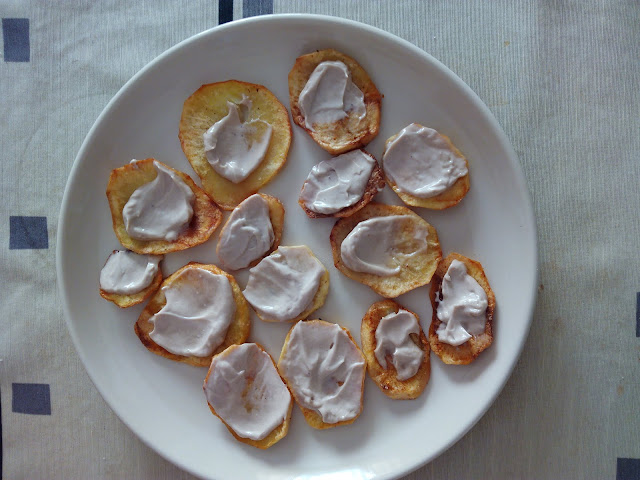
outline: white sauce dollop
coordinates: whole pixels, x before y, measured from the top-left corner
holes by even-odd
[[[322,161],[313,167],[302,188],[300,199],[310,211],[322,214],[329,214],[337,212],[358,202],[362,197],[374,166],[375,160],[361,150],[355,150],[330,159]]]
[[[264,320],[284,322],[293,319],[303,312],[312,302],[319,288],[321,280],[325,272],[323,265],[316,259],[308,248],[303,246],[294,246],[286,247],[280,246],[276,251],[264,259],[249,271],[250,273],[246,288],[243,292],[246,299]]]
[[[291,402],[291,394],[279,374],[269,355],[254,343],[247,343],[227,349],[212,359],[211,372],[204,386],[205,394],[208,402],[216,412],[234,431],[238,436],[255,440],[261,440],[285,421]]]
[[[115,251],[110,255],[100,273],[100,288],[106,292],[122,295],[132,295],[140,292],[150,286],[158,271],[158,265],[163,256],[149,255],[140,255],[130,251],[127,250],[123,251]]]
[[[393,312],[381,318],[375,333],[376,343],[375,356],[378,362],[383,368],[387,369],[386,355],[391,355],[392,363],[397,372],[397,379],[403,381],[409,379],[417,373],[424,358],[424,353],[411,339],[410,334],[419,334],[420,329],[417,318],[410,312],[401,309],[397,312]]]
[[[175,241],[181,232],[189,223],[193,215],[193,204],[195,196],[190,187],[183,181],[181,177],[155,160],[153,164],[157,172],[156,178],[135,190],[125,205],[122,213],[126,231],[131,238],[142,240],[156,240]]]
[[[364,93],[351,81],[351,74],[348,68],[342,61],[325,61],[316,66],[300,94],[298,100],[300,111],[305,120],[306,127],[313,131],[313,125],[332,123],[347,117],[350,112],[354,111],[361,121],[366,116],[366,108],[364,102]]]
[[[269,212],[268,202],[258,194],[254,194],[242,202],[234,209],[221,232],[216,252],[220,261],[227,269],[236,270],[247,267],[253,261],[261,257],[270,250],[275,238]]]
[[[163,287],[162,290],[166,297],[166,305],[149,320],[155,327],[149,334],[153,341],[175,355],[203,357],[211,355],[223,342],[236,310],[236,305],[233,297],[231,284],[226,276],[215,274],[200,268],[186,268],[174,279],[171,285]]]
[[[472,337],[484,333],[486,321],[486,312],[488,301],[486,293],[482,287],[472,276],[468,275],[465,264],[457,260],[453,260],[442,281],[442,297],[438,298],[437,317],[442,323],[438,326],[437,334],[440,341],[454,346],[460,345]]]
[[[255,170],[265,157],[270,143],[273,127],[267,122],[257,119],[246,121],[247,114],[240,118],[240,109],[244,107],[243,113],[251,109],[251,100],[245,96],[239,104],[227,102],[228,114],[213,125],[203,135],[204,147],[207,160],[217,173],[235,184],[244,180]]]
[[[325,423],[336,423],[352,419],[360,413],[363,391],[363,380],[365,373],[365,361],[362,355],[346,333],[338,325],[320,321],[299,321],[292,329],[286,349],[278,364],[281,373],[290,386],[299,404],[304,407],[318,412]]]
[[[452,151],[445,139],[435,130],[414,123],[404,128],[388,146],[382,158],[382,165],[386,176],[392,180],[400,191],[421,198],[429,198],[440,194],[447,190],[460,178],[465,176],[468,172],[465,160]]]
[[[348,268],[357,272],[366,273],[381,276],[390,276],[399,273],[404,260],[427,249],[428,229],[420,224],[416,224],[414,218],[408,215],[391,215],[393,216],[373,217],[358,223],[342,242],[341,247],[341,255],[343,262]],[[407,238],[406,227],[408,221],[413,226],[410,238]]]

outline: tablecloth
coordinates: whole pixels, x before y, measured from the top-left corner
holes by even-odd
[[[474,428],[448,451],[406,478],[509,478],[538,479],[573,478],[640,479],[640,191],[640,4],[636,1],[446,1],[286,0],[69,1],[0,1],[2,40],[0,48],[0,183],[2,202],[0,224],[0,268],[3,276],[0,327],[0,386],[2,479],[130,478],[179,479],[193,478],[146,447],[110,410],[87,376],[67,332],[56,284],[55,257],[58,215],[67,177],[85,135],[107,102],[133,74],[158,55],[180,41],[216,25],[249,16],[289,12],[327,14],[352,19],[384,29],[417,45],[447,65],[479,95],[500,122],[517,153],[533,199],[539,238],[539,289],[531,331],[517,366],[498,399]]]

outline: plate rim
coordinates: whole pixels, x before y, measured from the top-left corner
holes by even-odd
[[[531,193],[528,188],[522,167],[515,151],[503,129],[487,105],[468,85],[447,66],[427,52],[403,38],[377,27],[361,22],[336,16],[300,13],[284,13],[258,16],[240,19],[210,28],[186,38],[159,54],[147,63],[119,88],[100,113],[85,136],[71,167],[65,186],[58,219],[58,229],[56,237],[56,278],[66,326],[78,355],[89,378],[113,413],[123,422],[136,437],[157,454],[178,467],[196,476],[201,474],[183,461],[156,447],[150,438],[133,428],[108,399],[109,393],[104,391],[95,377],[96,373],[86,367],[88,353],[82,346],[78,333],[75,329],[70,306],[69,290],[65,288],[66,269],[64,263],[67,252],[63,249],[70,219],[70,192],[95,132],[117,106],[130,86],[176,52],[212,35],[221,35],[228,29],[248,28],[257,23],[278,23],[284,21],[294,21],[321,24],[339,24],[344,27],[368,32],[410,50],[434,64],[450,81],[460,88],[489,121],[503,150],[507,155],[522,195],[526,226],[531,229],[532,241],[532,262],[534,266],[531,289],[526,302],[527,320],[521,340],[503,378],[490,399],[467,426],[449,442],[440,446],[432,456],[418,459],[398,470],[385,474],[378,474],[376,478],[397,478],[416,470],[437,458],[461,439],[472,429],[494,403],[511,377],[520,358],[532,326],[536,300],[536,286],[539,280],[539,246],[537,228]]]

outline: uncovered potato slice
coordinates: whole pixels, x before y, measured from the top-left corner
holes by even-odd
[[[201,244],[208,240],[220,223],[222,216],[220,209],[215,205],[202,189],[197,186],[189,176],[166,165],[162,165],[177,174],[191,189],[195,196],[193,207],[193,216],[188,226],[178,237],[175,241],[157,240],[139,240],[130,237],[125,228],[122,212],[125,205],[135,190],[156,178],[157,174],[153,164],[156,160],[149,158],[144,160],[139,160],[113,170],[109,179],[106,192],[111,212],[114,231],[122,245],[135,253],[159,255],[182,250]]]
[[[287,110],[274,95],[265,86],[232,80],[202,86],[185,100],[179,126],[179,137],[183,151],[195,171],[200,178],[203,188],[222,209],[231,210],[243,200],[256,192],[270,181],[280,170],[286,162],[292,134]],[[203,134],[214,124],[228,114],[227,102],[239,104],[247,97],[251,102],[251,107],[248,111],[246,121],[262,120],[270,124],[273,128],[271,140],[264,159],[248,177],[238,183],[234,183],[217,173],[207,160],[204,147]]]
[[[208,367],[213,356],[231,345],[243,343],[248,337],[250,330],[250,319],[248,305],[234,277],[214,265],[202,264],[191,262],[178,270],[164,280],[160,288],[145,307],[134,326],[135,333],[146,348],[151,352],[162,357],[200,367]],[[153,331],[154,325],[149,321],[151,317],[161,310],[166,303],[166,298],[162,288],[173,284],[181,272],[190,268],[199,268],[218,275],[224,275],[229,279],[236,308],[233,320],[230,324],[223,342],[211,355],[204,357],[175,355],[153,341],[149,334]]]
[[[481,263],[454,252],[440,262],[434,275],[430,291],[430,298],[433,312],[431,324],[429,330],[429,339],[431,348],[435,354],[439,356],[444,363],[462,365],[468,364],[475,360],[479,354],[491,345],[493,340],[493,321],[496,303],[495,295],[489,284]],[[485,330],[481,335],[473,336],[463,344],[455,346],[440,341],[437,332],[438,327],[441,323],[437,316],[437,310],[438,304],[435,297],[442,298],[442,281],[450,266],[455,259],[465,264],[467,270],[467,274],[474,278],[486,293],[488,303],[486,314]]]
[[[382,96],[365,70],[352,58],[334,49],[326,49],[310,53],[297,58],[288,78],[291,110],[293,121],[303,129],[325,150],[335,155],[367,145],[379,132],[381,102]],[[299,97],[312,73],[319,64],[326,61],[340,61],[347,66],[351,74],[351,80],[363,93],[366,112],[364,119],[360,120],[357,115],[352,114],[334,123],[315,124],[313,130],[307,128],[299,106]]]
[[[363,284],[368,286],[383,297],[393,298],[428,283],[431,279],[442,256],[441,250],[436,229],[422,218],[407,207],[382,204],[372,202],[351,216],[338,220],[331,231],[330,240],[333,254],[334,264],[338,270],[348,277]],[[344,240],[359,223],[368,219],[394,215],[407,215],[414,219],[412,224],[427,229],[427,248],[402,260],[399,273],[388,276],[383,276],[355,271],[346,266],[341,256],[341,247]],[[405,241],[413,236],[413,230],[407,228],[397,231],[398,241]]]

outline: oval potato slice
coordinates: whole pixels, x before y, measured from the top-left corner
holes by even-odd
[[[287,110],[274,95],[264,86],[233,80],[203,85],[184,102],[179,128],[179,138],[184,153],[201,181],[203,188],[220,207],[226,210],[231,210],[243,200],[256,192],[270,181],[285,164],[290,146],[292,133]],[[244,95],[253,102],[248,113],[247,121],[259,119],[269,123],[273,128],[271,140],[265,157],[255,170],[244,180],[238,183],[234,183],[218,174],[209,163],[205,155],[203,135],[212,125],[228,114],[227,101],[238,104],[242,101]]]
[[[139,240],[131,238],[125,228],[122,212],[125,205],[135,190],[143,185],[156,179],[157,173],[153,165],[154,158],[142,159],[113,170],[109,179],[106,192],[111,212],[114,231],[119,240],[124,247],[136,253],[158,255],[183,250],[201,244],[208,240],[220,223],[222,216],[222,212],[211,200],[193,181],[189,176],[160,162],[164,166],[180,176],[185,183],[190,187],[195,196],[193,207],[193,216],[191,222],[175,241],[157,240]]]

